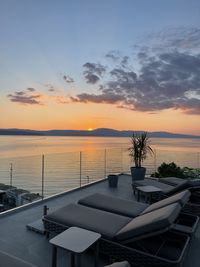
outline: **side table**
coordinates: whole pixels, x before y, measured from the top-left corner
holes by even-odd
[[[148,202],[148,196],[149,198],[149,203],[151,203],[152,195],[154,193],[162,192],[162,189],[159,188],[154,186],[139,186],[135,188],[137,191],[138,196],[137,197],[137,201],[140,201],[140,193],[143,193],[145,196],[145,202]]]
[[[85,252],[88,248],[95,244],[95,267],[97,267],[98,261],[98,242],[96,242],[100,239],[101,235],[98,233],[87,230],[77,227],[73,227],[69,228],[65,231],[51,239],[50,242],[51,243],[53,247],[52,260],[52,267],[56,267],[57,261],[57,248],[61,248],[71,252],[71,266],[74,267],[75,265],[75,255],[76,255],[79,262],[78,266],[80,266],[81,254]]]

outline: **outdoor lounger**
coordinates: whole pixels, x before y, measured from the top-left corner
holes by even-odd
[[[184,191],[150,205],[145,203],[138,202],[133,200],[128,200],[120,198],[114,197],[108,195],[97,193],[92,194],[79,200],[78,203],[79,204],[93,208],[102,210],[128,217],[133,218],[138,216],[142,214],[148,213],[174,203],[179,203],[182,208],[189,200],[191,193],[187,190]],[[199,219],[197,216],[189,214],[184,213],[180,213],[177,219],[174,223],[174,229],[180,230],[189,234],[193,234],[196,230]]]
[[[154,179],[148,178],[143,179],[145,180],[134,180],[132,186],[133,184],[133,189],[138,186],[154,186],[159,188],[162,189],[162,193],[169,196],[184,190],[187,189],[185,185],[187,183],[174,186],[164,183],[158,181]]]
[[[184,212],[190,213],[195,215],[200,216],[200,195],[196,192],[200,191],[200,186],[191,186],[191,184],[186,180],[176,185],[170,185],[150,178],[146,178],[143,180],[134,180],[133,184],[132,185],[134,194],[137,186],[145,186],[147,185],[154,186],[159,188],[163,191],[153,195],[153,200],[157,201],[161,198],[165,198],[182,191],[187,189],[191,192],[191,196],[189,202],[185,205],[184,210]]]
[[[164,178],[159,178],[159,182],[160,182],[171,185],[172,186],[184,185],[186,187],[196,187],[200,186],[200,179],[186,179],[175,177],[162,177]]]
[[[174,203],[163,208],[144,214],[133,219],[129,217],[123,216],[77,204],[70,204],[44,216],[43,220],[46,231],[59,233],[72,226],[75,226],[100,233],[102,237],[99,242],[100,248],[100,252],[105,254],[117,260],[127,260],[131,265],[142,266],[156,266],[165,267],[179,266],[182,262],[187,249],[189,245],[190,236],[189,235],[170,230],[174,222],[177,218],[180,212],[181,208],[180,204]]]
[[[200,180],[198,179],[192,180],[188,180],[175,177],[168,177],[164,178],[160,178],[159,180],[157,180],[150,178],[146,178],[143,180],[133,180],[132,186],[133,184],[133,189],[137,186],[144,186],[149,185],[157,187],[161,189],[163,193],[169,196],[179,192],[187,189],[191,191],[192,193],[196,191],[200,191]]]

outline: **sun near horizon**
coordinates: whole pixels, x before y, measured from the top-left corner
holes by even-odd
[[[89,128],[86,130],[90,131],[93,131],[93,128]]]

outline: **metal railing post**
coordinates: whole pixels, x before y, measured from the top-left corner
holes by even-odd
[[[13,176],[13,165],[14,164],[10,163],[10,188],[12,188]]]
[[[123,173],[123,148],[121,146],[121,173]]]
[[[104,178],[106,178],[106,177],[107,169],[106,171],[107,165],[106,166],[107,163],[107,152],[105,148],[104,155]]]
[[[197,153],[197,168],[199,171],[200,167],[200,154],[198,151]],[[198,170],[197,173],[197,178],[200,178],[200,173]]]
[[[79,184],[80,188],[82,185],[82,153],[80,150],[80,171]]]
[[[156,149],[154,149],[154,170],[155,174],[157,170],[157,158]]]
[[[44,198],[44,153],[42,156],[42,201]]]

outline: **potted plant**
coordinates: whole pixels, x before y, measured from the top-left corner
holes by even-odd
[[[146,168],[142,167],[142,162],[147,158],[148,154],[155,154],[150,146],[150,142],[149,139],[147,135],[147,132],[144,132],[139,134],[134,133],[130,140],[131,141],[131,145],[128,149],[129,151],[129,155],[134,163],[136,165],[135,166],[130,168],[133,181],[136,180],[143,180],[145,176],[146,170]]]

